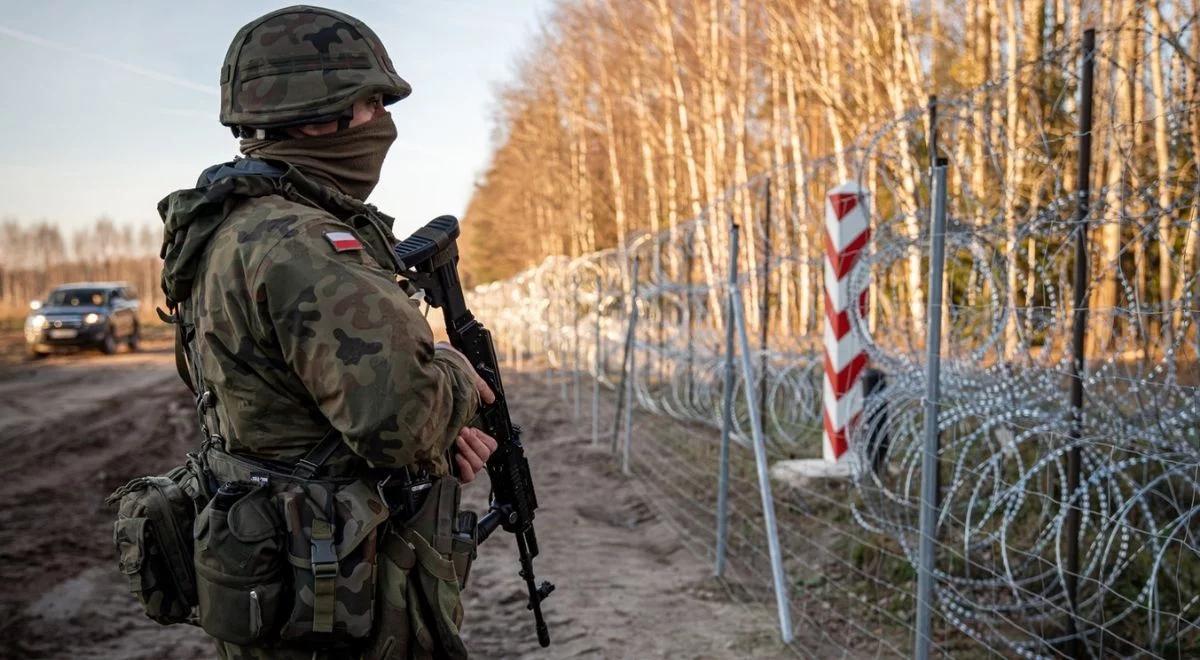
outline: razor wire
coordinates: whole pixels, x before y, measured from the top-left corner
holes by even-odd
[[[943,627],[957,629],[994,654],[1056,658],[1076,638],[1092,656],[1181,656],[1200,648],[1200,322],[1198,257],[1200,176],[1178,156],[1166,179],[1144,166],[1122,137],[1145,128],[1121,116],[1117,84],[1100,89],[1097,152],[1106,174],[1091,193],[1092,255],[1089,271],[1089,348],[1084,370],[1085,406],[1077,423],[1066,404],[1072,310],[1073,165],[1078,84],[1072,73],[1080,51],[1067,46],[1014,74],[937,105],[937,148],[950,162],[952,196],[948,216],[939,467],[941,480],[935,596]],[[866,310],[852,306],[851,324],[886,383],[868,396],[851,445],[855,498],[840,500],[824,486],[800,485],[775,497],[786,523],[781,534],[792,568],[822,566],[800,549],[816,549],[807,531],[823,527],[855,546],[916,565],[924,375],[921,286],[909,286],[928,258],[926,158],[930,153],[925,109],[916,109],[889,122],[837,157],[778,167],[727,191],[686,224],[578,259],[554,257],[508,280],[476,288],[471,305],[494,329],[501,353],[513,364],[532,359],[566,387],[573,380],[578,414],[582,376],[620,396],[625,379],[638,408],[682,427],[721,425],[727,257],[718,246],[732,218],[750,233],[738,285],[750,302],[746,315],[760,345],[753,356],[755,382],[736,382],[756,393],[772,460],[820,456],[824,383],[818,313],[801,318],[803,304],[819,310],[822,257],[795,249],[800,232],[820,236],[824,192],[835,185],[838,159],[849,161],[871,197],[873,242],[853,270],[852,290],[870,292]],[[635,449],[635,475],[665,495],[689,533],[703,539],[712,529],[704,497],[712,493],[711,446],[690,447],[686,438],[666,442],[643,424]],[[736,572],[747,580],[768,584],[754,496],[735,498],[733,549],[743,560]],[[1173,152],[1197,157],[1188,141],[1200,109],[1178,101],[1164,110]],[[1067,598],[1066,515],[1073,506],[1080,511],[1078,598]],[[1042,115],[1013,123],[996,112],[1012,91],[1042,99]],[[903,613],[861,598],[860,607],[878,621],[909,630]],[[733,410],[733,440],[748,447],[748,405],[740,400]],[[1080,448],[1083,474],[1075,491],[1066,489],[1067,453]],[[905,602],[901,587],[868,574],[858,580]],[[616,444],[617,417],[595,424],[599,442]],[[1043,89],[1026,71],[1057,70],[1053,89]],[[843,613],[845,634],[867,640],[872,634]],[[864,571],[847,558],[825,557],[851,575]],[[742,493],[755,491],[753,477],[734,475]],[[878,639],[881,653],[905,650]],[[1104,70],[1119,68],[1101,48]],[[639,321],[630,333],[630,311],[637,305]],[[830,579],[830,589],[855,590]],[[797,625],[818,623],[804,614]]]

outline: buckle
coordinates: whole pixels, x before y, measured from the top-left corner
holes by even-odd
[[[212,390],[207,388],[196,396],[196,405],[198,410],[202,415],[205,410],[215,407],[215,395]]]
[[[311,542],[311,559],[312,571],[315,579],[330,578],[335,578],[338,572],[338,560],[332,539],[318,539],[314,538]]]
[[[302,479],[311,479],[316,473],[319,468],[319,466],[305,458],[301,458],[296,464],[291,474]]]
[[[384,507],[391,511],[391,505],[388,500],[386,490],[392,478],[392,474],[388,474],[381,480],[377,482],[376,487],[377,493]]]

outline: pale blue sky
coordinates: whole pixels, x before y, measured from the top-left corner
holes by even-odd
[[[119,2],[46,0],[35,2],[0,0],[0,63],[5,91],[0,97],[0,215],[27,221],[45,218],[73,229],[105,213],[119,222],[158,222],[155,205],[168,191],[192,186],[203,167],[236,155],[236,141],[218,121],[217,74],[230,40],[239,26],[288,2],[135,0]],[[536,36],[540,18],[550,10],[554,0],[329,0],[320,4],[352,14],[370,25],[383,39],[400,74],[414,86],[413,95],[390,108],[400,133],[371,201],[397,218],[397,233],[403,235],[438,214],[463,212],[475,180],[489,159],[495,86],[512,78],[516,58]]]

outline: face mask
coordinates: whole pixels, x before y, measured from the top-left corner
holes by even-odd
[[[280,160],[295,166],[305,174],[313,176],[332,186],[346,195],[365,201],[379,181],[382,165],[388,151],[397,136],[397,130],[389,113],[360,125],[326,135],[275,140],[245,139],[241,141],[241,152],[248,156]]]

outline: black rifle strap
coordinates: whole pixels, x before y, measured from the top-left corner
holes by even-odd
[[[182,322],[176,320],[175,325],[175,363],[179,374],[181,378],[190,391],[195,395],[196,393],[196,388],[188,367],[184,343],[184,330]]]
[[[341,444],[341,434],[333,427],[323,436],[319,443],[307,452],[297,463],[291,472],[293,476],[303,479],[309,479],[313,478]]]
[[[174,347],[176,368],[181,379],[191,392],[195,395],[197,391],[188,364],[185,332],[186,331],[177,306],[168,302],[170,314],[159,308],[155,310],[161,321],[175,326],[175,338]]]
[[[197,394],[196,382],[189,367],[188,356],[189,343],[192,338],[187,334],[195,329],[188,326],[178,306],[173,306],[169,315],[160,309],[156,310],[163,321],[175,325],[175,359],[177,370],[181,378],[193,394]],[[311,449],[297,462],[292,471],[293,476],[305,479],[312,479],[341,444],[341,434],[331,427],[317,444]],[[204,409],[211,406],[211,395],[199,400]],[[200,412],[202,420],[205,413],[203,408]],[[206,390],[205,395],[211,394]]]

